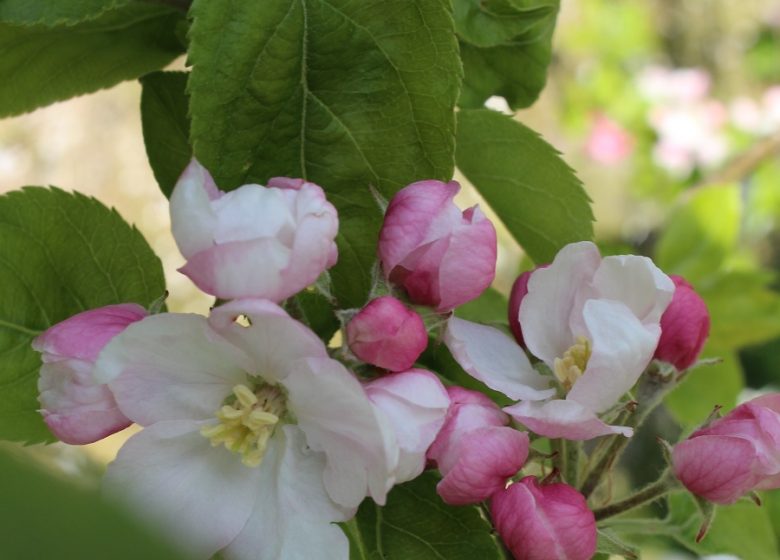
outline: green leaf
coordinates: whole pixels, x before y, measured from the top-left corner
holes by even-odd
[[[591,239],[593,216],[589,198],[573,171],[561,158],[558,152],[534,131],[509,117],[487,109],[459,111],[456,158],[457,166],[496,212],[513,236],[536,263],[550,262],[561,247],[571,242]]]
[[[95,91],[164,67],[183,51],[175,32],[176,25],[183,20],[183,15],[170,7],[137,2],[107,12],[92,20],[70,26],[48,27],[41,25],[22,26],[0,23],[0,105],[0,117],[19,114],[56,101]]]
[[[735,249],[739,236],[742,213],[742,203],[737,186],[713,186],[700,189],[682,206],[672,213],[658,241],[654,260],[666,273],[682,275],[690,282],[698,286],[710,278],[722,265],[727,256]]]
[[[196,157],[210,170],[220,188],[231,189],[249,182],[265,183],[272,176],[302,177],[321,185],[340,212],[339,263],[332,271],[335,294],[342,307],[361,307],[370,286],[370,269],[375,258],[380,214],[368,187],[373,186],[388,198],[407,183],[423,179],[451,180],[453,168],[454,112],[461,74],[450,4],[447,0],[388,2],[384,0],[267,0],[263,2],[224,3],[195,0],[191,12],[194,17],[190,35],[192,143]]]
[[[0,439],[28,442],[53,441],[38,411],[37,384],[40,357],[29,345],[35,336],[49,327],[79,312],[114,303],[134,302],[147,306],[165,291],[162,265],[138,231],[126,224],[118,214],[93,199],[55,189],[29,187],[0,196],[0,287],[0,406]]]
[[[631,560],[639,558],[639,550],[634,546],[628,544],[619,539],[617,536],[610,531],[605,529],[598,529],[597,552],[609,555],[618,555],[624,558]]]
[[[506,99],[510,107],[516,109],[530,106],[538,97],[546,83],[547,71],[552,55],[552,37],[559,7],[559,0],[494,0],[486,2],[474,0],[459,0],[456,4],[456,14],[466,14],[457,20],[461,54],[465,75],[459,105],[465,108],[480,108],[489,96],[500,95]]]
[[[34,25],[38,24],[47,26],[70,25],[94,19],[111,10],[128,4],[132,0],[72,0],[62,1],[40,0],[0,0],[0,22],[8,23],[16,25]]]
[[[460,38],[474,46],[483,47],[491,47],[503,44],[521,36],[533,39],[534,34],[541,35],[546,32],[550,19],[554,19],[559,7],[559,0],[453,0],[453,11],[457,32]]]
[[[436,493],[435,486],[439,479],[433,473],[427,472],[411,482],[395,487],[389,494],[386,506],[380,507],[370,500],[363,501],[355,519],[343,526],[351,544],[350,560],[429,560],[433,559],[460,560],[495,560],[504,558],[501,548],[493,534],[491,526],[475,506],[453,507],[445,505]]]
[[[63,479],[45,473],[34,465],[13,458],[4,452],[0,452],[0,494],[3,498],[3,513],[0,517],[0,537],[3,559],[70,559],[155,560],[176,560],[184,557],[160,538],[151,534],[134,519],[102,500],[97,492],[88,491],[67,483]]]
[[[154,72],[141,78],[142,89],[141,104],[141,113],[144,141],[148,159],[157,181],[165,196],[169,197],[178,178],[193,156],[189,141],[190,125],[187,114],[189,98],[185,91],[188,74],[184,72]]]
[[[315,290],[311,289],[307,289],[299,293],[290,300],[291,310],[291,314],[306,324],[327,344],[340,327],[340,323],[334,312],[333,306],[326,297]]]
[[[685,427],[692,427],[700,424],[705,421],[716,405],[723,406],[725,411],[735,407],[737,396],[744,386],[742,371],[739,361],[735,353],[731,351],[721,351],[708,347],[702,355],[708,357],[720,357],[723,361],[717,364],[699,367],[689,372],[681,383],[664,401],[666,406],[678,422]]]
[[[701,543],[694,543],[701,521],[701,515],[690,495],[682,493],[671,496],[669,502],[673,524],[681,528],[677,540],[692,551],[701,555],[730,553],[744,559],[757,560],[776,560],[780,555],[777,542],[766,508],[760,507],[751,502],[744,501],[728,506],[719,506],[713,522],[707,535]]]
[[[507,325],[508,321],[508,301],[506,297],[495,289],[491,287],[481,294],[478,298],[458,307],[457,312],[458,317],[471,321],[494,325],[498,324]]]

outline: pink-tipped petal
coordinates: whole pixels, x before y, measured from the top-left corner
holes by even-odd
[[[532,402],[522,402],[503,409],[507,413],[531,431],[540,435],[551,438],[561,438],[571,440],[586,440],[605,435],[619,434],[629,437],[633,434],[633,429],[626,427],[608,425],[598,418],[590,409],[572,400],[552,400],[544,403]]]
[[[179,178],[171,194],[170,201],[170,212],[172,233],[179,249],[185,258],[207,249],[213,244],[212,236],[217,224],[217,217],[210,203],[221,196],[210,174],[197,160],[193,159]]]

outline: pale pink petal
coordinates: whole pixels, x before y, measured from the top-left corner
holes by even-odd
[[[733,503],[754,488],[761,478],[752,471],[756,460],[756,450],[749,440],[734,436],[702,435],[679,443],[674,447],[672,455],[675,475],[692,493],[715,503],[726,504]]]
[[[142,319],[149,313],[139,305],[130,303],[106,306],[82,312],[54,325],[32,341],[33,349],[42,353],[44,363],[64,358],[75,358],[93,363],[102,349],[111,339],[125,329],[129,324]]]
[[[430,229],[439,230],[435,223],[440,216],[450,217],[447,222],[457,223],[459,216],[456,208],[454,213],[450,211],[454,206],[451,201],[460,189],[460,185],[454,181],[447,183],[432,180],[415,182],[400,191],[390,201],[380,235],[378,250],[383,269],[388,278],[392,271],[416,248],[425,242],[434,240],[428,238]]]
[[[372,402],[386,417],[394,430],[400,450],[399,465],[394,475],[398,484],[417,477],[424,470],[427,450],[432,444],[444,422],[450,403],[450,399],[446,390],[435,374],[424,370],[413,369],[405,372],[382,376],[365,384],[365,390],[368,397]]]
[[[500,536],[516,560],[589,560],[596,551],[597,532],[594,515],[588,508],[585,498],[572,487],[561,483],[540,486],[534,477],[527,477],[493,496],[491,500],[491,516]]]
[[[328,458],[324,475],[325,487],[334,501],[346,507],[356,507],[367,494],[380,504],[384,504],[387,493],[394,482],[393,474],[398,462],[399,451],[395,433],[370,402],[358,380],[338,362],[328,358],[310,358],[296,361],[296,367],[281,382],[288,391],[289,409],[306,435],[309,446],[316,451],[323,451]]]
[[[476,206],[463,212],[466,223],[457,227],[453,230],[448,248],[442,259],[439,274],[440,300],[435,309],[439,312],[445,312],[474,299],[489,287],[495,277],[497,252],[496,232],[494,226],[484,215],[479,208]]]
[[[457,318],[452,316],[448,322],[444,341],[455,359],[467,372],[490,387],[514,399],[540,400],[550,397],[555,393],[554,389],[548,389],[548,380],[535,371],[521,347],[508,336],[495,328]]]
[[[234,385],[246,383],[250,359],[210,328],[205,317],[187,314],[158,314],[132,324],[105,347],[95,366],[95,376],[99,381],[108,382],[121,411],[130,419],[144,426],[163,420],[206,419],[213,417],[225,398],[230,395]]]
[[[223,245],[233,242],[246,241],[261,238],[276,238],[284,245],[290,247],[295,230],[296,221],[284,190],[263,187],[255,184],[247,184],[225,194],[211,205],[217,216],[217,222],[213,234],[214,244]]]
[[[251,365],[247,365],[247,373],[274,383],[283,378],[295,369],[295,360],[312,357],[321,358],[327,357],[327,351],[321,340],[306,326],[290,317],[281,307],[267,300],[243,299],[230,302],[213,309],[208,321],[212,328],[251,358]],[[235,320],[242,316],[249,320],[249,326],[244,326]]]
[[[199,558],[208,558],[227,545],[242,531],[255,503],[261,470],[249,468],[242,464],[240,455],[221,448],[213,448],[208,440],[198,432],[203,423],[190,421],[159,422],[133,436],[120,450],[116,460],[110,464],[103,481],[104,494],[125,504],[143,521],[156,531],[168,536],[186,551]]]
[[[458,460],[448,471],[442,471],[444,477],[437,486],[437,491],[445,503],[452,505],[465,505],[481,502],[505,487],[507,480],[518,472],[525,463],[529,450],[529,439],[527,434],[510,427],[487,427],[472,431],[462,436],[458,443]]]
[[[592,347],[592,354],[582,377],[575,382],[567,398],[578,402],[595,412],[603,412],[615,404],[621,396],[631,389],[651,360],[660,336],[660,327],[656,324],[643,325],[625,305],[619,302],[610,300],[588,300],[585,305],[583,315]]]
[[[675,287],[671,279],[665,274],[648,257],[631,255],[606,256],[597,269],[593,278],[593,284],[601,298],[623,302],[641,322],[647,324],[658,323],[671,300],[674,293]]]
[[[389,277],[390,281],[404,287],[411,301],[419,305],[425,305],[433,307],[438,306],[441,300],[440,285],[440,270],[441,262],[449,247],[452,238],[448,235],[431,243],[423,245],[414,251],[399,265],[393,270]]]
[[[251,490],[255,495],[253,511],[243,529],[220,555],[227,560],[279,560],[309,560],[315,558],[325,560],[343,560],[349,557],[349,544],[344,533],[335,523],[345,521],[354,515],[354,509],[340,507],[329,498],[323,486],[323,472],[325,468],[325,455],[307,449],[304,434],[296,426],[286,425],[277,430],[269,445],[256,478],[256,487]]]
[[[92,374],[94,364],[76,359],[62,359],[42,365],[38,382],[39,400],[42,407],[41,412],[47,425],[54,435],[63,442],[75,445],[81,445],[94,442],[125,428],[131,423],[118,408],[113,395],[107,386],[95,384]]]
[[[575,337],[585,333],[572,333],[565,327],[571,324],[572,317],[581,313],[583,303],[581,293],[583,286],[588,286],[601,261],[597,247],[592,242],[580,242],[570,244],[561,249],[549,267],[535,271],[529,280],[528,291],[520,306],[520,323],[526,344],[531,353],[549,365],[554,363],[555,358],[559,358],[573,345]]]
[[[211,206],[211,200],[218,198],[219,194],[209,173],[197,160],[193,159],[181,175],[174,188],[170,198],[170,212],[172,233],[179,249],[184,257],[188,259],[193,255],[207,249],[213,245],[213,233],[216,227],[217,221],[216,215]]]
[[[575,401],[569,400],[552,400],[544,403],[532,402],[522,402],[503,409],[529,430],[540,435],[551,438],[562,438],[570,440],[586,440],[605,435],[621,434],[629,438],[633,433],[632,428],[617,426],[609,426],[602,421],[589,409]]]

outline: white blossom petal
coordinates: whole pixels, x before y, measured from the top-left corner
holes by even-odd
[[[177,181],[170,198],[170,212],[172,233],[182,255],[187,258],[199,252],[207,249],[213,245],[213,234],[217,221],[217,217],[211,206],[210,193],[214,194],[218,192],[209,173],[200,163],[193,159]]]
[[[180,547],[197,557],[208,558],[227,545],[242,531],[255,503],[260,469],[251,469],[241,464],[241,457],[222,448],[212,448],[209,441],[199,433],[202,422],[184,421],[159,422],[134,435],[121,449],[116,460],[109,465],[103,482],[106,495],[127,505],[143,521],[158,532],[168,535]]]
[[[444,336],[444,341],[455,359],[465,371],[491,388],[501,392],[513,399],[540,400],[550,397],[555,393],[555,389],[548,389],[548,380],[533,369],[528,358],[520,346],[511,338],[496,328],[452,317],[448,321],[447,329]]]
[[[521,402],[503,409],[507,413],[531,431],[540,435],[551,438],[562,438],[572,440],[586,440],[605,435],[620,434],[630,438],[634,431],[628,427],[607,425],[586,407],[572,400],[555,399],[544,403],[538,402]]]

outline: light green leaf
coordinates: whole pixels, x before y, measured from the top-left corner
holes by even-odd
[[[458,128],[456,158],[458,167],[496,212],[514,237],[536,263],[546,263],[551,261],[560,248],[571,242],[591,239],[593,216],[589,198],[573,171],[561,158],[557,151],[532,130],[511,118],[493,111],[483,110],[463,110],[458,113]]]
[[[0,117],[19,114],[56,101],[95,91],[164,67],[184,51],[175,33],[176,25],[184,20],[182,13],[166,6],[138,2],[106,12],[95,19],[71,26],[47,27],[42,25],[22,26],[0,23],[0,108]]]
[[[33,338],[47,328],[79,312],[109,304],[133,302],[146,306],[164,293],[165,287],[161,264],[139,232],[125,223],[119,215],[93,199],[55,189],[29,187],[0,197],[0,315],[0,439],[28,442],[52,441],[52,437],[38,413],[37,384],[40,357],[29,345]]]
[[[129,4],[132,0],[72,0],[62,1],[40,0],[0,0],[0,22],[8,23],[16,25],[34,25],[38,24],[47,26],[70,25],[94,19],[108,11]]]
[[[396,487],[389,493],[386,507],[380,507],[368,499],[362,504],[355,519],[343,525],[351,545],[350,560],[429,560],[433,559],[460,560],[495,560],[505,558],[501,549],[493,534],[491,526],[475,506],[453,507],[445,505],[436,493],[435,486],[438,480],[433,473],[429,472],[408,483]]]
[[[499,324],[507,325],[508,321],[508,301],[506,297],[495,289],[491,287],[481,294],[478,298],[458,307],[457,312],[458,317],[471,321],[494,325]]]
[[[530,42],[535,39],[534,35],[540,36],[546,33],[550,19],[554,20],[559,7],[559,0],[453,0],[453,10],[457,33],[461,39],[477,47],[491,47],[500,45],[522,36]]]
[[[67,483],[61,478],[47,474],[36,466],[16,459],[4,452],[0,452],[0,494],[3,498],[3,513],[0,525],[0,540],[2,544],[2,557],[9,560],[35,559],[68,560],[76,559],[147,560],[176,560],[184,557],[159,537],[152,535],[133,518],[102,500],[97,492],[88,491]]]
[[[163,193],[169,197],[178,178],[193,156],[189,141],[190,123],[187,115],[189,99],[185,91],[188,73],[180,72],[154,72],[141,78],[142,89],[141,104],[141,113],[144,141],[148,159],[157,181]]]
[[[744,386],[743,376],[739,360],[734,352],[726,350],[720,351],[710,347],[705,349],[702,355],[708,357],[720,357],[723,361],[717,364],[699,367],[690,371],[681,383],[664,401],[667,407],[677,421],[684,427],[693,427],[704,422],[716,405],[722,406],[725,410],[729,410],[735,406],[737,396]]]
[[[718,506],[714,520],[707,535],[701,543],[694,543],[701,521],[701,516],[691,496],[682,492],[670,497],[669,503],[673,524],[681,528],[677,540],[692,551],[701,555],[730,553],[746,560],[776,560],[780,555],[776,538],[766,508],[760,507],[751,502],[744,501],[728,506]]]
[[[450,4],[447,0],[391,2],[384,0],[267,0],[263,2],[224,3],[196,0],[191,11],[194,17],[190,35],[192,139],[195,155],[211,172],[221,188],[228,190],[249,182],[265,183],[272,176],[303,177],[321,185],[340,212],[339,263],[332,271],[335,294],[344,308],[361,306],[370,287],[370,268],[375,258],[380,213],[368,189],[372,185],[388,198],[407,183],[423,179],[451,180],[453,168],[454,112],[461,74]]]
[[[609,555],[618,555],[626,559],[633,560],[639,558],[639,552],[637,548],[624,542],[609,530],[603,529],[598,529],[597,552]]]
[[[698,286],[712,276],[721,266],[726,258],[735,248],[739,237],[742,208],[738,187],[733,186],[713,186],[700,189],[682,206],[672,213],[658,241],[655,257],[656,264],[668,274],[678,274],[684,277],[690,282]]]

